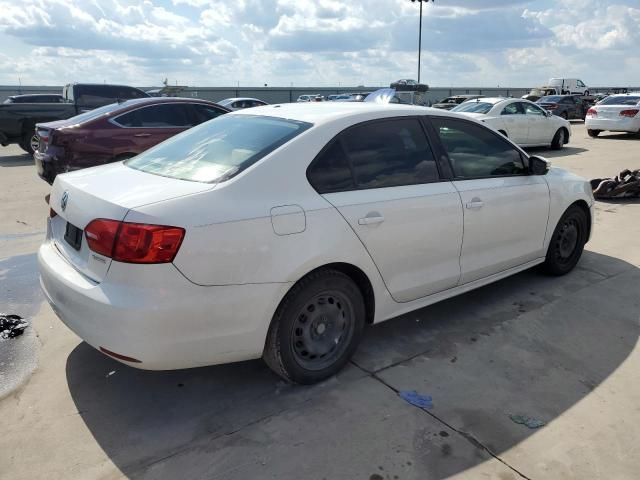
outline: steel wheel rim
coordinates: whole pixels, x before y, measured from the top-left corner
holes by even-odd
[[[557,133],[559,133],[558,142],[558,144],[561,148],[564,144],[564,134],[563,130],[561,130]]]
[[[580,235],[580,227],[579,222],[575,219],[569,219],[563,223],[556,242],[556,256],[559,262],[564,264],[569,263],[577,251]]]
[[[31,147],[34,152],[38,150],[39,146],[39,139],[37,135],[35,133],[31,138],[30,142],[31,146]]]
[[[343,293],[336,291],[328,291],[317,294],[306,301],[304,305],[297,314],[293,323],[291,339],[291,347],[296,362],[302,367],[308,370],[321,370],[331,366],[340,358],[349,345],[354,333],[354,310],[351,302]]]

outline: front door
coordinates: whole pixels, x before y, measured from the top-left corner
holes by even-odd
[[[398,302],[408,302],[456,286],[460,276],[459,258],[462,240],[462,209],[459,194],[450,180],[442,181],[435,159],[420,121],[412,116],[361,123],[340,134],[333,142],[310,166],[308,176],[313,187],[338,209],[365,247],[376,265],[392,297]]]
[[[529,175],[525,157],[520,151],[494,131],[468,121],[441,117],[432,117],[431,121],[446,151],[454,173],[454,185],[460,194],[464,213],[464,231],[461,258],[461,285],[481,279],[544,256],[543,245],[547,226],[549,207],[549,189],[544,177]]]
[[[528,140],[527,144],[550,144],[552,140],[553,132],[551,131],[553,122],[550,122],[545,110],[535,104],[527,102],[522,102],[526,113],[526,117],[529,125],[528,134]]]
[[[528,133],[529,125],[522,102],[511,102],[505,106],[500,114],[509,138],[515,143],[520,144],[526,144],[528,140]]]

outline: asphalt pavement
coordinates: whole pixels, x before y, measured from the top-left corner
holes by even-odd
[[[0,148],[0,310],[23,315],[31,324],[24,336],[0,342],[0,387],[6,392],[0,402],[0,479],[64,478],[69,479],[326,479],[401,480],[408,479],[637,479],[640,468],[640,344],[640,201],[597,202],[593,236],[578,267],[569,275],[553,279],[533,270],[372,327],[348,367],[338,376],[314,387],[295,387],[283,382],[258,361],[170,372],[139,371],[116,362],[83,343],[58,320],[39,292],[35,254],[45,230],[47,184],[37,178],[31,160],[14,147]],[[533,152],[590,179],[611,176],[626,168],[640,168],[640,136],[610,133],[591,140],[581,122],[574,122],[572,142],[560,152],[537,148]],[[413,391],[432,400],[423,407],[412,405],[400,393]]]

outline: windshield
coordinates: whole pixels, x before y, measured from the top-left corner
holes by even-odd
[[[607,97],[600,102],[599,101],[599,105],[630,105],[635,106],[640,100],[640,96],[631,96],[625,95],[623,96],[611,96]]]
[[[489,112],[493,108],[494,104],[485,102],[468,101],[461,104],[451,110],[453,112],[459,112],[478,113],[485,114]]]
[[[546,96],[541,98],[540,98],[537,103],[557,103],[565,97],[559,96]]]
[[[263,116],[243,115],[225,115],[188,130],[125,162],[129,167],[150,173],[178,179],[210,183],[223,181],[228,179],[245,169],[312,126],[310,123]]]

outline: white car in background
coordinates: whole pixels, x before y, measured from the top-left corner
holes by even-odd
[[[564,275],[575,267],[591,232],[594,201],[588,181],[528,154],[500,134],[478,122],[448,112],[416,106],[352,102],[273,105],[226,114],[178,135],[126,161],[59,175],[52,186],[46,238],[38,253],[42,289],[58,317],[84,340],[107,355],[133,367],[155,370],[185,368],[260,358],[286,380],[313,384],[339,371],[354,352],[367,324],[377,323],[479,287],[542,263],[549,274]]]
[[[569,142],[571,134],[571,126],[568,121],[545,110],[528,100],[499,97],[495,98],[483,98],[467,101],[450,111],[465,115],[480,121],[490,126],[510,139],[521,147],[550,146],[555,149],[560,149]]]
[[[267,105],[267,102],[255,98],[241,97],[237,97],[233,98],[227,98],[216,103],[227,108],[234,111],[237,110]]]
[[[603,131],[640,133],[640,92],[632,92],[627,94],[610,95],[589,109],[586,116],[585,123],[589,137],[596,137]]]

